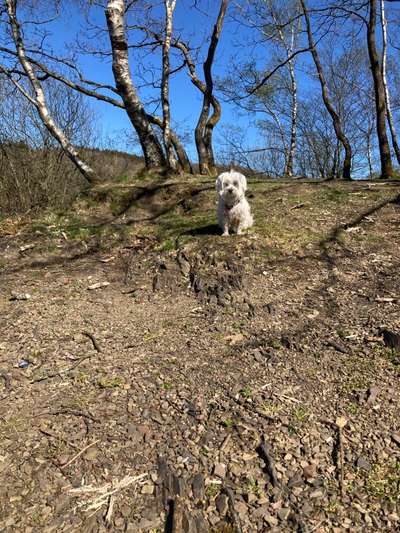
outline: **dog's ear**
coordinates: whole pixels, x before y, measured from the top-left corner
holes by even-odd
[[[242,186],[244,193],[247,189],[247,182],[246,178],[243,174],[239,174],[240,178],[241,186]]]

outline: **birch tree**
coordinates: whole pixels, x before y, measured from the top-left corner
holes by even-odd
[[[374,85],[374,89],[376,113],[376,123],[379,146],[381,169],[381,177],[385,179],[390,178],[393,174],[393,170],[392,161],[386,128],[386,105],[385,88],[383,80],[382,69],[379,58],[376,41],[377,0],[369,0],[369,18],[367,22],[367,42],[371,68]]]
[[[31,91],[24,86],[21,82],[14,78],[12,70],[0,65],[0,70],[10,81],[16,88],[36,109],[44,125],[51,134],[59,143],[69,158],[89,183],[94,184],[97,180],[94,170],[79,156],[78,152],[68,139],[64,132],[57,124],[51,115],[48,108],[45,92],[39,79],[35,71],[26,54],[25,47],[16,9],[17,4],[16,0],[5,0],[5,5],[7,12],[12,38],[16,51],[16,55],[23,70],[23,73],[29,81]]]
[[[126,112],[138,136],[144,155],[146,166],[149,168],[165,167],[166,161],[163,150],[144,109],[143,105],[139,97],[131,76],[129,61],[129,50],[125,28],[125,15],[127,7],[125,0],[108,0],[105,12],[112,53],[112,69],[116,85],[117,91],[123,101]]]
[[[345,153],[343,164],[343,179],[347,180],[351,180],[352,149],[349,141],[345,133],[339,116],[332,103],[329,92],[322,64],[316,46],[313,35],[309,13],[305,0],[300,0],[301,5],[306,27],[307,36],[310,49],[317,72],[321,88],[322,98],[325,106],[332,120],[333,126],[338,140],[343,146]]]
[[[387,21],[385,11],[385,0],[380,0],[381,21],[382,33],[382,81],[384,86],[386,105],[386,109],[387,119],[390,131],[392,143],[398,164],[400,165],[400,148],[397,139],[397,135],[393,118],[389,89],[387,79]]]
[[[171,138],[171,119],[169,93],[170,63],[169,55],[171,44],[173,21],[173,14],[177,0],[165,0],[165,36],[163,40],[162,51],[162,68],[161,91],[161,98],[163,113],[163,137],[167,161],[169,168],[173,170],[176,168],[176,160],[174,154]]]

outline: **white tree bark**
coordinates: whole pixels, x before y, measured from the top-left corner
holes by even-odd
[[[148,119],[145,111],[132,80],[129,63],[128,46],[125,29],[125,12],[126,4],[125,0],[108,0],[105,12],[112,52],[112,68],[117,90],[123,101],[125,108],[130,120],[138,135],[144,155],[147,168],[162,167],[165,165],[165,157],[161,145],[158,140]]]
[[[398,164],[400,165],[400,149],[397,140],[397,135],[395,127],[391,108],[390,95],[387,80],[386,70],[387,66],[387,21],[386,17],[385,12],[384,0],[380,0],[381,17],[382,35],[383,44],[382,53],[382,71],[383,83],[385,92],[386,106],[386,111],[387,119],[391,135],[392,144],[393,146]]]
[[[173,14],[176,4],[176,0],[164,0],[165,8],[165,34],[162,47],[162,68],[161,91],[161,97],[163,113],[163,137],[167,160],[168,166],[172,170],[176,169],[176,161],[171,140],[171,118],[170,113],[169,90],[170,66],[170,61],[169,56],[171,44],[173,21]]]
[[[50,133],[59,143],[69,158],[75,165],[82,175],[92,184],[97,181],[94,170],[85,162],[81,159],[77,151],[59,126],[54,121],[47,107],[46,97],[40,82],[37,77],[34,69],[26,56],[25,49],[19,23],[16,14],[16,0],[6,0],[6,6],[12,34],[13,40],[15,44],[18,58],[21,65],[29,81],[35,97],[31,97],[23,88],[20,84],[15,84],[26,98],[27,97],[36,108],[43,123]]]

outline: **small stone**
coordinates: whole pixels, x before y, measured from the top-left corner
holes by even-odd
[[[227,513],[228,509],[228,499],[226,495],[224,494],[220,494],[216,499],[215,503],[218,511],[221,515],[225,515]]]
[[[282,508],[278,510],[278,513],[277,513],[280,520],[283,521],[287,520],[287,517],[288,519],[290,513],[290,509],[288,508]]]
[[[356,464],[357,468],[359,468],[368,471],[371,469],[371,465],[364,457],[360,456],[357,460]]]
[[[125,522],[123,518],[121,517],[116,517],[114,521],[114,525],[116,528],[121,529],[125,526]]]
[[[390,514],[389,514],[387,518],[391,521],[394,522],[400,521],[399,520],[399,515],[396,513],[392,513]]]
[[[200,472],[193,477],[192,483],[192,487],[193,497],[198,500],[199,500],[203,499],[204,495],[204,477]]]
[[[269,514],[265,514],[267,515],[264,515],[264,520],[269,526],[273,528],[273,527],[277,526],[278,523],[278,519],[276,517]]]
[[[372,405],[376,400],[379,394],[379,388],[377,387],[370,387],[368,390],[368,396],[367,403],[368,405]]]
[[[240,501],[235,503],[234,507],[236,511],[240,516],[244,516],[247,512],[247,506],[244,502]]]
[[[310,499],[317,499],[322,498],[324,494],[322,490],[318,489],[310,493]]]
[[[315,477],[316,475],[316,465],[313,463],[311,463],[303,468],[303,475],[307,480]]]
[[[150,484],[146,484],[142,486],[141,493],[142,494],[152,495],[154,491],[154,486]]]
[[[221,478],[225,478],[227,470],[227,468],[225,464],[223,463],[216,463],[214,467],[214,475]]]
[[[392,433],[391,435],[391,439],[399,446],[400,446],[400,434]]]

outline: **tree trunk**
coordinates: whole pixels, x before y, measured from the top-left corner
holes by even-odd
[[[170,131],[171,141],[177,157],[179,166],[184,172],[189,173],[193,173],[192,165],[188,156],[185,149],[180,140],[173,130]],[[163,131],[163,121],[160,117],[152,115],[147,114],[147,117],[150,123],[158,126]]]
[[[60,127],[56,124],[48,110],[45,94],[32,66],[26,56],[24,45],[19,23],[16,14],[16,0],[6,0],[7,11],[11,27],[12,35],[16,48],[18,59],[26,75],[35,94],[35,98],[32,98],[23,88],[19,83],[15,84],[25,97],[35,106],[42,121],[46,128],[50,133],[59,143],[68,157],[88,182],[93,184],[98,181],[94,171],[88,164],[81,159],[76,149],[71,143]]]
[[[352,149],[349,141],[346,136],[342,127],[341,121],[331,102],[327,84],[320,59],[314,42],[308,10],[305,3],[305,0],[300,0],[305,20],[309,44],[317,72],[321,87],[322,97],[326,108],[332,119],[333,125],[337,139],[342,145],[345,151],[345,157],[343,163],[343,179],[347,180],[351,180]]]
[[[393,148],[396,156],[397,162],[400,166],[400,148],[397,140],[397,136],[396,132],[391,108],[389,88],[387,82],[386,70],[387,58],[387,22],[385,14],[384,0],[380,0],[381,15],[382,37],[383,42],[382,57],[382,79],[384,87],[385,92],[386,108],[387,119],[390,131]]]
[[[212,67],[216,50],[219,40],[228,3],[228,0],[221,0],[220,8],[216,23],[214,26],[208,51],[207,57],[203,65],[203,69],[205,78],[205,87],[203,93],[203,101],[202,108],[195,130],[195,139],[199,162],[200,174],[211,174],[215,169],[212,141],[213,131],[221,116],[221,106],[213,94],[213,88]],[[213,115],[208,119],[211,104],[213,108]]]
[[[170,114],[169,89],[170,67],[170,62],[169,55],[171,43],[173,14],[177,0],[164,0],[165,6],[165,34],[162,46],[162,67],[161,90],[161,98],[163,113],[163,137],[168,167],[173,170],[176,169],[176,163],[171,136],[171,130],[170,125],[171,121]]]
[[[125,31],[125,0],[108,0],[105,12],[112,52],[112,68],[117,90],[123,101],[126,111],[131,122],[138,135],[145,159],[146,167],[151,168],[163,167],[166,163],[165,157],[160,143],[155,134],[132,81],[129,64],[128,46]]]
[[[386,129],[386,110],[385,91],[376,43],[376,23],[377,9],[376,0],[370,0],[369,5],[370,12],[367,27],[367,38],[368,50],[374,85],[374,89],[376,112],[376,122],[379,146],[381,166],[381,178],[387,179],[393,175],[393,171],[391,155]]]

